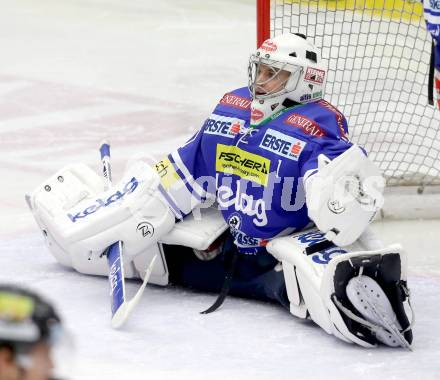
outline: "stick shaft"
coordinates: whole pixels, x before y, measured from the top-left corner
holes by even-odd
[[[106,189],[110,188],[112,180],[111,168],[110,159],[110,144],[107,142],[103,142],[100,147],[100,152],[102,165],[103,175],[106,180]]]
[[[109,277],[112,315],[112,326],[116,325],[120,326],[126,319],[122,318],[121,322],[117,323],[114,322],[115,315],[119,315],[124,309],[125,299],[125,286],[124,271],[122,255],[122,244],[120,240],[119,242],[114,243],[107,248],[107,259],[109,267]],[[106,181],[106,190],[111,187],[112,178],[111,173],[110,150],[110,144],[105,141],[100,146],[100,151],[103,175]],[[122,311],[118,314],[117,314],[120,309]]]

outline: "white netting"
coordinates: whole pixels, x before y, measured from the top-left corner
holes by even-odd
[[[271,1],[271,36],[287,32],[304,34],[320,48],[329,70],[325,98],[340,109],[348,119],[351,140],[365,147],[374,161],[378,163],[387,179],[388,185],[440,185],[440,113],[428,104],[428,79],[431,45],[431,39],[425,27],[421,4],[401,0],[365,1],[322,0],[308,1]]]

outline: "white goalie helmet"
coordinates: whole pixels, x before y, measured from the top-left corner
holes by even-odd
[[[319,50],[303,36],[288,33],[266,40],[249,59],[248,73],[249,77],[249,89],[252,95],[251,114],[251,125],[258,125],[264,120],[285,107],[284,102],[288,99],[297,103],[306,103],[316,101],[323,97],[326,77],[326,69],[322,62]]]

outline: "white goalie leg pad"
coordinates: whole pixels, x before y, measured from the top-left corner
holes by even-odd
[[[294,315],[300,318],[304,319],[308,317],[309,313],[303,299],[298,282],[298,276],[296,268],[293,264],[286,260],[282,260],[282,265],[288,298],[290,303],[290,312]]]
[[[104,192],[104,181],[100,176],[84,164],[75,164],[64,168],[40,185],[28,199],[29,205],[40,228],[43,232],[46,244],[57,261],[66,266],[71,267],[81,273],[87,274],[107,276],[109,271],[106,257],[101,254],[100,250],[94,251],[88,248],[73,254],[62,239],[57,238],[57,233],[52,227],[51,219],[65,215],[68,209],[73,205],[99,197],[93,196]],[[172,229],[161,238],[162,243],[187,246],[204,252],[228,227],[221,213],[215,205],[208,207],[201,205],[194,213],[187,216],[184,220],[173,224]],[[154,266],[149,282],[158,285],[166,285],[168,281],[168,271],[161,243],[154,243],[134,256],[123,254],[125,278],[141,278],[153,257],[157,254],[158,258]],[[115,240],[122,237],[115,232]],[[168,214],[159,210],[162,217]],[[135,229],[138,234],[144,231]],[[89,209],[89,213],[93,213],[93,209]],[[132,166],[137,161],[132,161]],[[80,217],[87,213],[81,213]]]
[[[409,297],[406,285],[406,256],[399,245],[378,249],[380,243],[370,232],[349,247],[340,248],[335,246],[324,238],[324,234],[315,228],[292,236],[274,239],[267,246],[268,251],[283,263],[284,275],[292,314],[302,318],[309,317],[327,332],[347,342],[355,343],[364,347],[373,347],[379,342],[392,346],[400,346],[409,347],[412,340],[411,324],[408,317],[408,309]],[[361,299],[356,291],[359,275],[369,278],[362,283],[368,282],[371,295],[380,294],[380,302],[370,297]],[[367,300],[372,303],[375,311],[380,311],[379,316],[361,312],[358,304]],[[390,326],[400,331],[390,338]],[[406,341],[393,344],[399,334]],[[387,323],[389,328],[383,328]],[[377,248],[369,250],[371,246]],[[394,323],[393,318],[399,323]]]
[[[104,192],[104,181],[99,175],[85,165],[78,164],[65,167],[40,185],[28,199],[34,216],[46,239],[48,247],[58,261],[83,273],[104,274],[108,272],[107,265],[101,257],[104,250],[116,241],[122,241],[124,246],[124,260],[128,261],[126,267],[127,277],[136,276],[137,272],[131,262],[133,258],[155,244],[159,238],[171,230],[175,222],[174,216],[158,190],[159,178],[156,172],[144,162],[140,161],[134,163],[125,174],[123,179],[108,190]]]
[[[54,217],[55,213],[52,210],[67,208],[75,204],[85,198],[90,197],[94,194],[103,192],[105,187],[103,179],[87,166],[83,164],[76,164],[67,166],[59,171],[35,189],[31,196],[27,195],[26,199],[36,221],[45,238],[45,242],[51,252],[57,261],[66,266],[75,268],[75,264],[72,260],[73,258],[70,254],[58,241],[53,233],[47,226],[46,220]],[[63,188],[63,194],[52,190],[59,186]],[[86,262],[88,257],[87,253],[85,257]]]

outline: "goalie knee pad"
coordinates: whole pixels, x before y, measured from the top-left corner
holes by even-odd
[[[377,250],[377,241],[373,241],[376,249],[370,250],[367,243],[361,239],[347,247],[340,248],[325,239],[323,233],[314,229],[291,236],[272,240],[267,247],[268,251],[282,262],[291,313],[301,318],[310,318],[327,332],[347,342],[354,343],[364,347],[375,347],[379,342],[393,347],[399,346],[410,348],[412,341],[411,321],[412,316],[406,279],[406,256],[399,245],[394,245]]]

